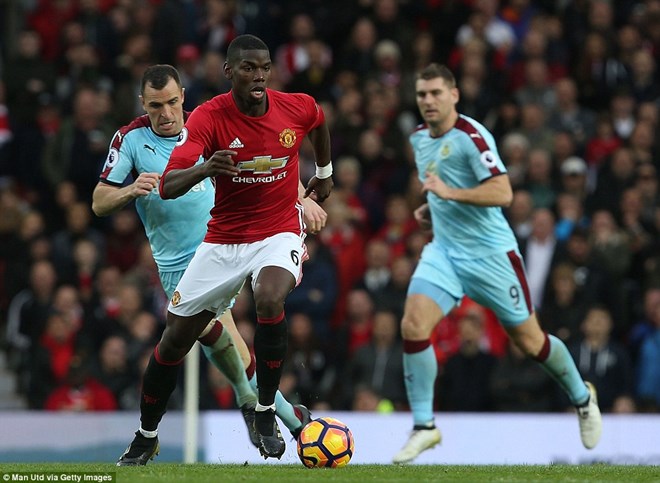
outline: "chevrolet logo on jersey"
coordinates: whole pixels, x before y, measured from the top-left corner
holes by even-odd
[[[274,159],[270,156],[258,156],[249,161],[240,161],[237,166],[241,171],[251,171],[257,174],[268,174],[272,173],[272,170],[282,168],[288,163],[289,156]]]

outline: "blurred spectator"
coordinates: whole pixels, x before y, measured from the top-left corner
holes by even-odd
[[[349,361],[346,376],[342,378],[344,391],[347,403],[343,404],[347,408],[356,397],[356,388],[364,386],[372,388],[380,397],[389,400],[395,408],[402,409],[407,403],[407,399],[404,382],[403,363],[403,351],[401,342],[398,336],[399,320],[395,313],[385,310],[376,310],[373,319],[373,328],[370,342],[357,350]]]
[[[551,412],[557,409],[557,397],[554,382],[538,363],[527,357],[514,343],[510,341],[505,355],[496,361],[490,379],[490,387],[494,411],[505,412]]]
[[[628,140],[630,148],[637,163],[654,163],[654,160],[657,159],[656,142],[656,137],[657,125],[646,121],[638,121],[635,125]]]
[[[627,79],[627,72],[625,66],[613,56],[606,36],[603,32],[591,31],[584,40],[584,44],[578,49],[577,60],[573,73],[574,78],[580,90],[580,103],[588,108],[597,109],[601,106],[608,104],[610,95],[616,87],[625,83]],[[603,1],[593,2],[603,4]]]
[[[466,51],[457,70],[457,86],[461,93],[457,108],[463,114],[480,121],[483,121],[496,103],[497,95],[497,91],[500,87],[497,76],[496,78],[497,73],[490,70],[483,55],[467,55]],[[407,92],[414,92],[414,89],[408,89]],[[471,42],[480,42],[477,38]]]
[[[658,67],[651,51],[643,48],[638,48],[632,55],[630,61],[631,74],[630,77],[630,86],[632,94],[637,103],[649,101],[656,102],[660,97],[660,79],[658,75]]]
[[[354,354],[359,348],[368,344],[371,338],[375,308],[374,303],[368,292],[364,289],[356,288],[348,292],[347,299],[345,316],[341,323],[340,328],[335,331],[333,346],[337,349],[333,351],[332,356],[336,359],[338,370],[342,371],[344,365]]]
[[[553,59],[548,47],[549,41],[547,28],[542,28],[548,25],[546,20],[544,25],[540,25],[529,29],[515,51],[512,56],[510,69],[507,69],[507,80],[506,87],[509,92],[516,92],[519,88],[523,86],[525,79],[524,73],[527,60],[538,59],[546,61],[547,75],[549,81],[553,82],[567,74],[567,69],[565,65],[556,58]]]
[[[560,242],[565,243],[572,233],[577,228],[585,229],[589,226],[589,221],[583,202],[575,193],[565,192],[560,192],[557,198],[555,209],[557,215],[557,219],[555,227],[555,235]],[[581,180],[570,180],[565,183],[574,183],[579,187]],[[582,175],[570,175],[569,173],[568,177],[578,177]]]
[[[111,81],[103,76],[104,67],[108,65],[100,57],[104,47],[93,44],[94,27],[89,25],[87,30],[81,21],[73,20],[64,25],[61,43],[62,52],[57,60],[60,69],[58,76],[58,94],[60,98],[69,100],[75,92],[85,86],[107,84]],[[118,47],[112,44],[106,38],[108,48],[112,49]],[[96,0],[87,0],[88,4]],[[108,20],[104,15],[102,20]]]
[[[364,271],[365,262],[363,257],[365,242],[364,236],[350,224],[350,211],[344,202],[337,198],[329,198],[323,206],[328,215],[326,227],[319,233],[319,240],[330,252],[334,261],[338,280],[338,295],[331,324],[334,328],[343,317],[346,303],[346,296],[351,287],[358,281]]]
[[[579,328],[590,303],[580,296],[574,267],[567,263],[559,263],[553,268],[549,278],[547,291],[544,297],[544,302],[538,314],[541,325],[546,332],[552,333],[565,342],[575,340],[579,337]]]
[[[527,272],[530,296],[533,304],[537,309],[543,306],[544,295],[551,268],[555,263],[558,255],[561,251],[555,236],[555,221],[553,213],[545,208],[540,208],[533,211],[531,218],[531,235],[525,240],[520,240],[520,251],[524,258]]]
[[[98,356],[91,365],[90,372],[91,376],[99,383],[109,389],[118,405],[118,409],[128,409],[123,407],[123,399],[127,396],[127,392],[132,393],[132,386],[135,379],[139,377],[135,371],[133,364],[129,361],[126,342],[121,336],[109,336],[103,343],[100,349]],[[133,394],[128,394],[128,398],[132,398]]]
[[[564,261],[573,265],[575,281],[580,299],[589,305],[603,304],[613,313],[619,313],[620,307],[616,306],[619,301],[617,294],[622,289],[614,280],[610,279],[605,269],[595,256],[592,243],[588,229],[581,227],[576,227],[566,242],[566,248],[560,261]]]
[[[628,413],[635,411],[632,367],[629,356],[623,346],[612,339],[611,334],[613,327],[612,317],[608,310],[603,307],[595,306],[588,311],[581,326],[583,337],[568,347],[584,379],[589,381],[595,385],[598,392],[599,406],[603,412]]]
[[[212,364],[205,364],[201,379],[200,394],[200,410],[216,410],[237,409],[236,401],[233,390],[227,378]]]
[[[366,246],[365,251],[366,270],[356,286],[367,290],[371,297],[374,298],[388,285],[392,275],[390,265],[392,256],[390,245],[384,240],[376,238],[369,241]]]
[[[482,346],[484,335],[483,319],[474,313],[469,313],[462,316],[458,322],[458,326],[460,341],[460,347],[457,353],[449,357],[444,367],[440,372],[438,395],[439,406],[443,411],[466,412],[474,411],[479,412],[491,410],[492,404],[489,387],[491,374],[496,361],[495,357],[488,353]]]
[[[505,211],[508,221],[512,228],[520,245],[526,241],[532,232],[532,214],[535,206],[530,192],[524,189],[516,189],[513,193],[513,198],[511,204]]]
[[[328,361],[323,341],[328,341],[319,337],[314,331],[312,321],[308,315],[301,313],[292,313],[288,316],[289,324],[289,337],[287,359],[288,371],[292,372],[296,380],[295,392],[303,405],[310,406],[316,399],[327,400],[334,385],[336,375],[332,365]]]
[[[551,151],[553,146],[553,131],[547,124],[547,115],[544,107],[538,103],[531,102],[521,105],[520,126],[514,131],[525,136],[530,144],[530,149],[534,149],[539,148]]]
[[[336,302],[338,287],[337,273],[333,265],[332,257],[326,248],[320,244],[318,238],[314,235],[308,235],[305,240],[309,259],[304,262],[304,276],[298,286],[288,296],[286,302],[287,310],[293,313],[297,312],[306,314],[312,321],[314,334],[321,340],[326,340],[330,332],[331,315]]]
[[[508,174],[510,178],[513,190],[519,188],[523,185],[528,169],[528,156],[530,148],[530,143],[526,136],[517,132],[512,132],[502,137],[501,142],[500,140],[502,157],[506,165]]]
[[[184,109],[190,111],[198,104],[191,104],[188,98],[192,86],[199,76],[200,64],[199,60],[201,56],[200,49],[194,44],[188,43],[177,46],[174,66],[179,73],[180,79],[182,86],[185,90]]]
[[[107,148],[114,131],[107,118],[107,103],[104,99],[102,94],[94,88],[82,87],[74,95],[72,114],[64,118],[60,127],[54,137],[49,140],[43,154],[42,167],[44,175],[51,189],[55,189],[58,184],[65,180],[70,180],[75,184],[81,200],[87,203],[91,202],[91,194],[96,183],[107,154]]]
[[[308,45],[316,36],[316,28],[313,18],[309,15],[305,13],[299,13],[292,16],[290,20],[289,31],[289,38],[287,42],[277,48],[274,53],[273,59],[278,68],[281,81],[286,85],[294,76],[308,68],[310,64],[310,53],[308,49]],[[332,51],[325,45],[319,45],[316,62],[319,67],[326,68],[330,66],[332,59]]]
[[[520,128],[521,112],[521,108],[512,96],[502,98],[489,118],[485,120],[485,124],[490,127],[495,139],[501,139],[503,136]]]
[[[531,194],[534,208],[552,208],[556,200],[558,188],[555,178],[555,172],[551,155],[547,150],[541,149],[533,149],[529,151],[527,162],[527,169],[525,181],[523,187]]]
[[[560,191],[571,195],[575,197],[582,206],[589,194],[588,179],[588,170],[586,162],[582,158],[575,156],[571,156],[561,162],[559,167],[561,176],[560,181]]]
[[[373,72],[375,65],[374,51],[377,39],[377,35],[374,23],[369,17],[361,17],[356,20],[351,29],[350,34],[345,44],[339,53],[336,65],[342,70],[349,69],[353,71],[362,79]]]
[[[636,123],[635,116],[635,109],[636,105],[634,97],[625,88],[621,88],[614,92],[610,98],[602,100],[603,105],[609,105],[609,111],[613,124],[616,135],[621,139],[625,141],[630,137]]]
[[[76,265],[74,257],[74,249],[76,244],[79,240],[86,239],[93,243],[100,258],[105,252],[105,246],[106,240],[103,233],[98,230],[91,225],[92,219],[91,205],[83,201],[78,201],[71,205],[67,212],[66,226],[54,233],[52,239],[52,251],[53,261],[59,274],[64,278],[75,278],[76,269]],[[72,280],[73,283],[77,283],[77,280]]]
[[[111,218],[111,225],[105,232],[105,246],[106,250],[103,259],[109,264],[117,266],[122,272],[126,272],[137,263],[141,246],[146,239],[143,228],[135,211],[132,207],[131,209],[123,209],[113,214]]]
[[[583,150],[587,142],[594,135],[596,122],[594,113],[589,109],[581,107],[578,102],[578,89],[575,81],[568,77],[563,77],[555,82],[554,87],[554,95],[556,103],[548,120],[549,125],[556,131],[561,130],[570,131],[573,135],[579,150]]]
[[[52,411],[73,411],[77,412],[98,411],[112,411],[117,409],[117,403],[113,393],[90,374],[89,364],[80,356],[76,356],[71,362],[64,380],[48,396],[44,404],[44,409]]]
[[[412,44],[412,40],[414,35],[414,27],[409,16],[405,15],[401,4],[396,0],[373,0],[372,17],[379,40],[390,40],[395,42],[405,50],[401,53],[405,56],[409,55],[409,49]]]
[[[228,45],[234,38],[243,33],[243,21],[238,11],[236,2],[225,0],[205,0],[203,10],[201,14],[197,35],[204,51],[226,52]]]
[[[73,259],[75,270],[71,282],[75,284],[80,293],[81,298],[86,302],[90,301],[93,295],[93,281],[101,265],[101,255],[98,251],[98,247],[90,240],[85,238],[81,238],[75,244],[73,250]]]
[[[474,11],[470,16],[467,23],[461,26],[458,31],[456,38],[456,42],[460,45],[465,43],[470,38],[476,36],[484,39],[494,48],[506,54],[512,51],[516,45],[516,37],[510,25],[502,20],[498,15],[499,5],[499,0],[477,0],[474,5]]]
[[[23,392],[27,390],[28,371],[32,358],[31,354],[43,332],[50,310],[57,283],[57,275],[52,263],[46,260],[42,260],[34,263],[30,269],[29,287],[16,294],[10,301],[7,317],[6,334],[8,365],[18,376],[18,392]]]
[[[31,265],[42,258],[48,258],[50,253],[41,254],[37,249],[37,244],[45,243],[50,247],[48,240],[45,233],[46,227],[44,218],[39,211],[31,210],[21,215],[16,213],[18,220],[11,221],[14,215],[9,210],[1,212],[7,215],[8,221],[0,231],[8,230],[8,233],[3,233],[0,237],[0,261],[0,273],[2,277],[0,284],[0,298],[2,306],[6,307],[10,299],[29,285],[29,274]],[[4,202],[2,208],[9,208]],[[11,226],[19,222],[20,226]]]
[[[588,140],[585,149],[585,159],[590,167],[598,172],[600,168],[614,151],[622,145],[621,139],[616,135],[612,121],[608,114],[602,114],[596,122],[596,130],[595,135]]]
[[[32,409],[42,409],[51,392],[66,382],[70,368],[78,351],[84,351],[88,348],[79,347],[77,343],[77,329],[69,318],[58,312],[51,310],[41,323],[44,328],[42,332],[34,342],[29,361],[29,379],[27,394],[28,407]]]
[[[117,335],[122,337],[126,345],[126,358],[131,367],[138,363],[140,356],[149,348],[155,347],[162,333],[163,327],[155,315],[147,311],[142,310],[135,315],[127,328],[127,333],[116,332],[116,335],[110,335],[106,340]]]
[[[391,277],[387,284],[380,290],[374,294],[373,299],[375,304],[378,309],[388,310],[394,313],[399,321],[403,316],[404,309],[407,291],[415,266],[412,260],[405,255],[401,255],[393,259],[391,265]]]
[[[306,48],[308,60],[308,65],[294,74],[286,85],[287,91],[292,92],[300,92],[308,94],[315,98],[319,102],[329,101],[333,99],[333,92],[332,71],[326,57],[328,53],[328,46],[320,40],[316,39],[312,39],[306,44]]]
[[[525,83],[518,88],[513,94],[519,104],[523,105],[530,104],[538,104],[545,110],[551,113],[555,110],[557,103],[557,93],[549,79],[547,62],[542,58],[531,58],[525,63],[524,70]],[[556,128],[551,121],[549,123],[551,127]]]
[[[200,104],[208,100],[221,93],[228,92],[231,87],[228,80],[224,74],[223,66],[225,58],[217,52],[213,51],[205,52],[199,67],[200,75],[194,78],[185,92],[184,106],[186,110],[191,111]]]
[[[611,278],[620,281],[626,276],[630,267],[631,259],[628,238],[624,231],[620,229],[612,213],[606,210],[600,210],[593,213],[590,230],[594,256],[598,259]]]
[[[651,332],[642,339],[637,367],[638,378],[637,393],[641,408],[647,411],[657,411],[660,407],[660,317],[655,316],[653,320],[655,324]]]
[[[352,156],[342,156],[335,162],[334,173],[335,186],[333,190],[333,196],[337,196],[342,198],[350,210],[352,222],[358,230],[365,234],[369,234],[371,230],[369,215],[365,205],[369,203],[368,194],[363,192],[362,188],[361,167],[357,159]]]
[[[405,239],[419,227],[413,216],[411,208],[408,205],[406,198],[400,195],[391,195],[387,200],[385,210],[385,222],[378,231],[374,234],[374,238],[385,241],[389,245],[392,258],[405,254]]]
[[[350,406],[350,410],[352,411],[373,413],[378,411],[379,404],[381,403],[381,396],[372,388],[363,384],[362,386],[355,386],[354,393]]]
[[[51,63],[41,57],[42,43],[38,34],[32,30],[24,30],[19,35],[16,54],[8,59],[12,67],[4,72],[3,79],[6,90],[6,102],[13,139],[10,149],[10,156],[12,161],[8,167],[10,172],[20,184],[35,189],[43,188],[43,174],[38,164],[45,140],[37,123],[38,111],[43,104],[51,102],[55,92],[55,68]],[[50,19],[54,24],[56,19]],[[54,41],[53,46],[58,44]]]
[[[616,213],[620,205],[621,198],[624,191],[634,185],[636,164],[631,150],[625,146],[614,149],[609,158],[600,167],[598,171],[596,188],[589,202],[590,206],[594,209],[605,209],[611,212]]]
[[[653,221],[645,218],[644,204],[640,190],[635,187],[628,187],[621,195],[617,212],[619,224],[625,231],[629,239],[629,245],[632,258],[632,265],[631,269],[634,277],[641,279],[644,272],[644,262],[649,249],[652,245],[654,239],[655,229]]]

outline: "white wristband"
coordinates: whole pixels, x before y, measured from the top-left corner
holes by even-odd
[[[315,175],[317,179],[324,179],[328,178],[332,175],[333,171],[332,162],[331,162],[324,166],[320,166],[316,165],[316,171]]]

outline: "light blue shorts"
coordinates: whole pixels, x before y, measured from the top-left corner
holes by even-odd
[[[518,249],[474,259],[451,258],[439,244],[429,243],[424,249],[408,289],[408,294],[423,294],[433,299],[446,315],[465,294],[483,306],[493,310],[503,326],[516,326],[527,320],[533,311],[523,260]]]

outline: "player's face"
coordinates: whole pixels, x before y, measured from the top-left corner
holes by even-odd
[[[271,58],[268,50],[241,50],[241,61],[231,66],[226,66],[225,71],[227,77],[231,79],[234,95],[237,100],[246,107],[265,106],[266,94],[266,88],[271,75]]]
[[[416,97],[417,105],[424,121],[430,126],[432,131],[444,132],[452,126],[455,120],[455,106],[458,101],[458,89],[448,87],[444,79],[439,77],[431,79],[418,79],[416,82]]]
[[[178,135],[184,127],[183,108],[183,104],[184,96],[183,89],[179,87],[174,79],[170,79],[163,89],[158,90],[147,84],[141,97],[143,107],[147,113],[151,123],[152,129],[159,135],[168,137]]]

